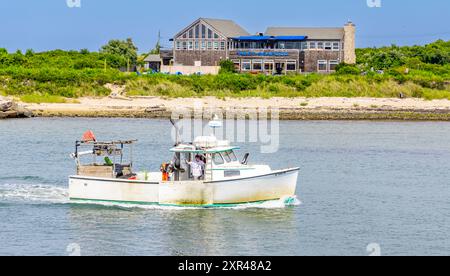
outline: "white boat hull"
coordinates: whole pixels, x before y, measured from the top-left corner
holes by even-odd
[[[299,168],[276,171],[266,174],[257,176],[207,182],[199,181],[173,182],[153,182],[97,178],[80,176],[71,176],[69,179],[69,192],[71,200],[78,201],[99,201],[138,204],[150,204],[184,206],[203,206],[226,205],[249,203],[276,200],[295,195]]]

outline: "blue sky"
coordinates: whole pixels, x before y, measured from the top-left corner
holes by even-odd
[[[164,1],[146,0],[81,0],[81,8],[69,8],[64,0],[0,0],[0,48],[6,48],[10,51],[32,49],[39,51],[54,49],[79,49],[86,48],[93,51],[97,50],[110,39],[123,39],[129,37],[133,38],[141,52],[151,49],[156,43],[158,30],[162,31],[163,45],[170,46],[168,39],[181,29],[199,17],[221,18],[232,19],[252,33],[262,32],[269,26],[311,26],[316,27],[341,26],[350,18],[357,26],[357,47],[378,46],[394,44],[403,45],[424,44],[440,38],[450,40],[450,0],[381,0],[382,8],[369,8],[366,0],[278,0],[274,1],[262,0],[231,0],[223,1],[201,0],[168,0]]]

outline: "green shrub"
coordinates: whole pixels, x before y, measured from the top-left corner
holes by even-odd
[[[236,73],[236,69],[234,64],[233,61],[229,60],[221,60],[219,64],[220,65],[220,69],[219,73],[221,74],[228,73]]]

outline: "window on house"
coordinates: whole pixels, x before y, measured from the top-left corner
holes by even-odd
[[[219,42],[218,41],[214,41],[213,46],[214,44],[214,50],[219,50]]]
[[[199,50],[199,41],[195,41],[195,50]]]
[[[182,48],[183,50],[187,50],[187,42],[185,41],[183,42],[182,43]]]
[[[338,45],[341,43],[337,42],[334,42],[333,45],[333,50],[335,51],[339,51],[340,50],[340,46]]]
[[[194,38],[194,29],[190,29],[189,32],[189,38]]]
[[[176,44],[176,49],[179,50],[183,47],[182,46],[181,41],[177,41]]]
[[[307,50],[308,48],[308,43],[307,42],[303,42],[301,43],[301,47],[303,50]]]
[[[322,72],[327,71],[327,61],[325,60],[319,60],[318,63],[318,71]]]
[[[331,60],[329,63],[329,70],[332,71],[336,71],[336,67],[338,66],[339,62],[340,61],[335,60]]]
[[[193,41],[189,41],[188,44],[188,50],[193,50]]]
[[[234,65],[235,69],[235,70],[239,71],[240,69],[240,60],[233,60]]]
[[[208,37],[209,39],[213,38],[213,34],[212,30],[208,29]]]
[[[296,71],[297,69],[297,65],[296,61],[288,61],[286,66],[286,70],[289,71]]]
[[[206,50],[206,41],[202,41],[201,44],[201,50]]]
[[[267,71],[273,71],[274,67],[274,61],[265,61],[264,66],[264,70]]]
[[[310,49],[316,49],[317,47],[317,43],[315,42],[310,42],[310,47],[309,45]]]
[[[195,38],[200,38],[200,25],[196,25],[195,28]]]
[[[214,39],[219,39],[219,35],[216,33],[214,33]]]
[[[317,49],[324,49],[324,43],[322,42],[318,42],[317,45]]]
[[[207,49],[210,50],[212,49],[212,43],[213,42],[209,41],[207,43]]]
[[[221,41],[223,42],[220,42],[220,50],[224,51],[225,49],[226,51],[226,45],[225,41]]]
[[[201,26],[202,30],[202,38],[206,38],[206,26],[202,24],[202,28]]]
[[[254,60],[253,63],[253,70],[256,71],[262,71],[262,61],[260,60]]]
[[[182,37],[185,38],[187,38],[187,33],[184,33]]]
[[[295,43],[293,42],[286,42],[285,45],[286,49],[295,49]]]
[[[325,50],[332,50],[332,43],[330,42],[326,42],[325,45]]]
[[[251,69],[251,61],[245,60],[247,61],[242,61],[242,71],[250,71]]]

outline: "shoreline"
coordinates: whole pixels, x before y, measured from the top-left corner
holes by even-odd
[[[214,97],[194,98],[180,98],[168,99],[157,97],[107,98],[78,98],[79,103],[37,104],[20,104],[25,108],[33,113],[35,117],[85,117],[142,118],[170,118],[172,112],[178,112],[185,111],[193,117],[194,110],[214,110],[214,113],[220,113],[225,114],[231,111],[240,116],[245,116],[249,110],[255,110],[260,107],[268,110],[275,109],[279,110],[279,119],[284,120],[382,120],[427,121],[450,121],[450,100],[437,100],[427,101],[422,99],[368,98],[274,98],[270,99],[252,98],[234,99],[236,98],[218,99]]]

